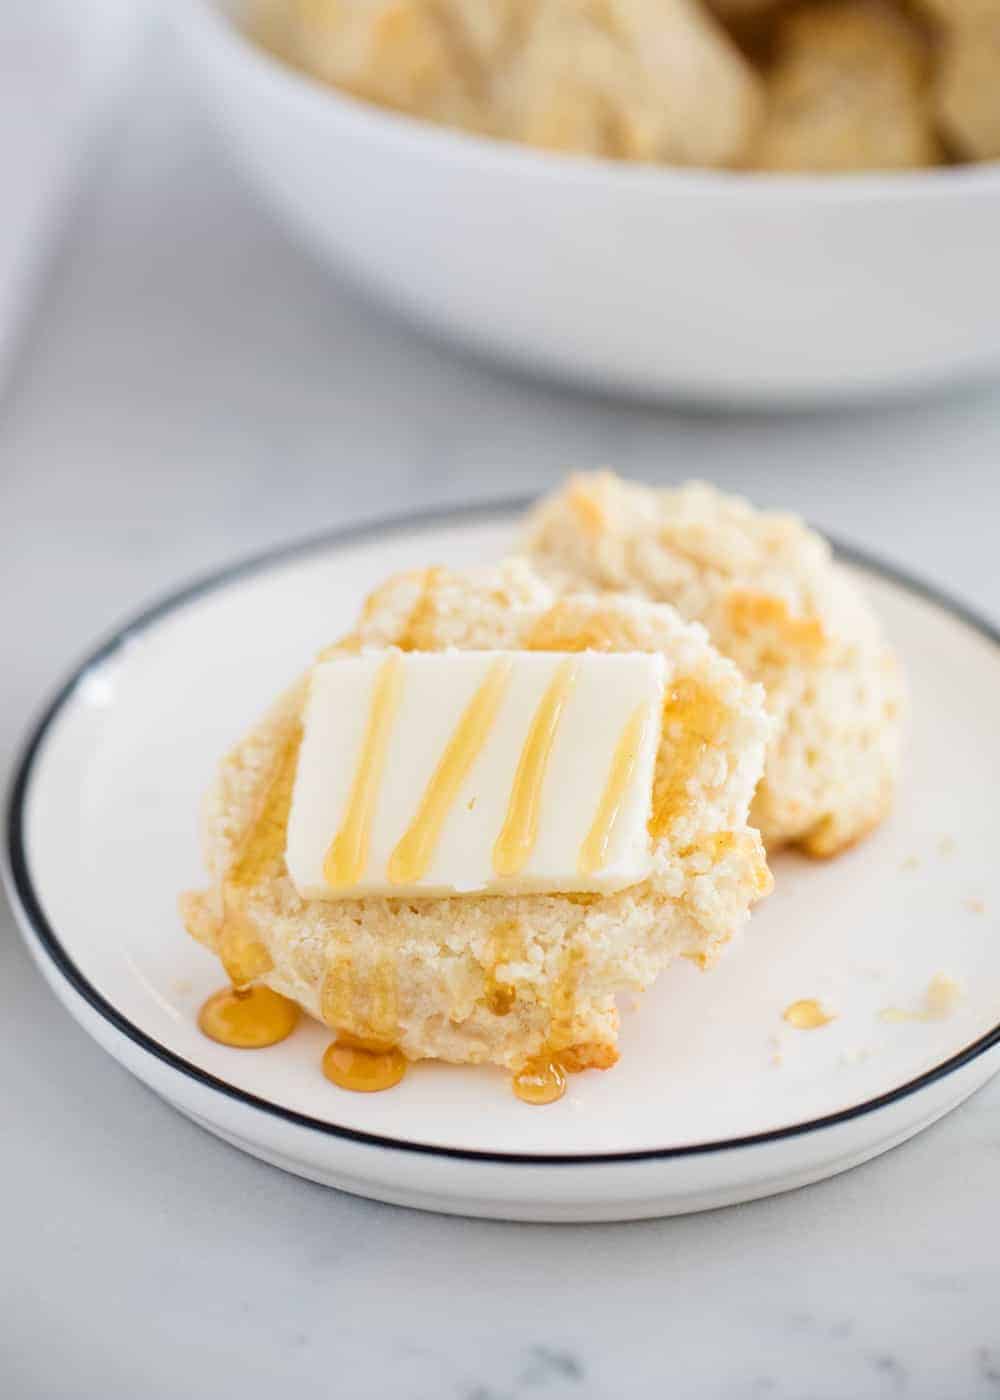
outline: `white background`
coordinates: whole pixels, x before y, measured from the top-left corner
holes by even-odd
[[[238,1154],[166,1108],[82,1035],[43,988],[4,913],[0,953],[0,1103],[0,1390],[12,1397],[323,1397],[493,1400],[619,1397],[972,1397],[999,1394],[1000,1080],[914,1142],[844,1177],[782,1198],[704,1216],[623,1226],[541,1227],[449,1220],[366,1203],[296,1180]],[[459,359],[354,298],[293,249],[243,188],[205,126],[166,36],[156,31],[139,64],[124,109],[54,262],[0,402],[0,762],[8,763],[32,706],[100,632],[191,573],[308,530],[377,513],[543,488],[568,465],[614,464],[623,472],[665,481],[696,474],[803,513],[822,526],[920,572],[997,616],[1000,388],[839,415],[716,417],[591,399]]]

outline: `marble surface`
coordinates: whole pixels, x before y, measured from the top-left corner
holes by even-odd
[[[843,1177],[784,1197],[697,1217],[620,1226],[540,1228],[439,1218],[355,1200],[278,1173],[207,1136],[153,1097],[78,1031],[44,988],[0,911],[0,1094],[4,1107],[0,1178],[0,1392],[14,1397],[300,1397],[435,1400],[597,1400],[601,1397],[976,1397],[999,1394],[1000,1080],[909,1145]],[[287,242],[242,186],[199,115],[168,42],[159,35],[146,52],[123,116],[54,266],[0,409],[0,638],[4,660],[0,761],[6,767],[28,714],[72,659],[115,622],[191,573],[319,526],[391,510],[542,488],[567,465],[607,464],[656,481],[698,474],[785,506],[946,586],[996,618],[999,613],[1000,387],[828,417],[708,416],[588,398],[454,357],[332,283]]]

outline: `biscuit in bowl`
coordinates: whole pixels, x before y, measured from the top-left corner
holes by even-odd
[[[546,1076],[613,1065],[618,1058],[616,992],[643,990],[677,956],[710,968],[771,882],[759,835],[747,823],[771,728],[762,691],[715,651],[702,628],[682,621],[672,608],[638,599],[559,594],[522,560],[471,574],[432,569],[393,578],[370,597],[353,632],[322,655],[321,663],[364,656],[457,651],[654,653],[664,658],[663,712],[647,801],[649,866],[644,880],[611,893],[456,894],[446,897],[302,899],[290,876],[285,852],[309,676],[292,686],[224,760],[206,802],[203,835],[210,887],[181,897],[187,931],[218,955],[236,987],[266,985],[328,1025],[343,1045],[391,1049],[408,1061],[426,1059],[502,1065],[544,1099]]]
[[[770,850],[791,843],[813,856],[832,857],[878,826],[890,807],[899,765],[902,686],[898,665],[866,600],[821,537],[788,514],[757,511],[746,502],[698,482],[674,488],[653,488],[624,481],[609,473],[575,476],[534,510],[526,526],[525,548],[537,568],[564,587],[605,590],[670,603],[686,618],[703,623],[717,648],[764,688],[775,727],[751,816]]]

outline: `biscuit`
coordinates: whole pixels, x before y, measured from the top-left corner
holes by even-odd
[[[940,157],[931,111],[929,50],[923,35],[902,14],[866,0],[821,0],[776,16],[774,37],[775,59],[766,75],[766,114],[748,162],[752,169],[825,172],[914,168],[934,164]]]
[[[975,12],[967,0],[967,8],[954,26],[947,29],[941,40],[941,57],[934,87],[935,110],[943,132],[957,153],[970,160],[1000,160],[1000,3],[995,0],[991,8],[982,0],[980,12]]]
[[[504,134],[543,147],[611,156],[627,160],[703,166],[736,165],[748,147],[761,113],[760,81],[713,17],[690,0],[609,0],[603,4],[546,0],[536,6],[517,55],[496,87],[506,113]]]
[[[522,560],[472,575],[433,569],[392,579],[369,599],[355,631],[325,654],[370,647],[411,649],[476,648],[654,650],[665,654],[670,670],[650,821],[654,868],[648,880],[612,895],[463,896],[450,898],[302,901],[284,868],[284,843],[306,681],[289,690],[224,760],[204,808],[204,841],[210,888],[183,896],[182,917],[191,935],[217,953],[237,984],[261,981],[294,1000],[339,1033],[398,1045],[408,1058],[497,1063],[516,1071],[544,1051],[568,1069],[610,1066],[617,1058],[616,992],[646,988],[669,962],[681,956],[710,967],[771,883],[758,833],[746,825],[771,728],[762,693],[713,649],[701,627],[683,622],[671,608],[636,599],[559,594]]]
[[[716,19],[693,0],[292,0],[278,22],[273,13],[274,0],[257,0],[262,7],[255,28],[261,41],[307,72],[367,100],[435,122],[553,150],[636,160],[712,166],[738,164],[748,147],[761,112],[761,82]]]
[[[777,723],[751,814],[769,849],[789,842],[816,856],[831,856],[858,840],[880,822],[890,805],[899,763],[902,688],[898,665],[882,639],[878,623],[854,582],[832,558],[828,544],[791,515],[755,511],[748,503],[698,483],[665,490],[626,483],[608,473],[575,477],[535,509],[526,525],[525,548],[537,567],[563,586],[618,591],[672,604],[686,618],[702,622],[720,651],[766,688],[768,708]]]

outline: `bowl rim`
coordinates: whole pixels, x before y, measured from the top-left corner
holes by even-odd
[[[888,203],[959,196],[996,195],[1000,190],[1000,160],[906,170],[867,171],[848,173],[798,173],[722,170],[628,162],[600,156],[552,152],[442,125],[360,99],[289,64],[254,40],[228,11],[234,0],[178,0],[167,12],[178,25],[183,11],[190,19],[198,42],[215,49],[216,55],[242,65],[252,81],[277,93],[314,118],[320,112],[369,129],[373,135],[411,150],[424,150],[446,161],[482,165],[536,179],[582,185],[612,182],[630,190],[702,195],[729,200],[751,196],[777,202],[807,198],[823,204]],[[237,9],[245,9],[247,0],[235,0]]]
[[[203,575],[156,600],[122,624],[75,666],[30,726],[12,768],[3,830],[0,834],[0,873],[29,948],[45,961],[46,970],[61,978],[103,1022],[149,1057],[189,1081],[279,1121],[348,1142],[442,1158],[522,1166],[601,1166],[708,1156],[739,1149],[761,1147],[818,1133],[886,1109],[934,1085],[1000,1045],[1000,1022],[973,1041],[916,1076],[881,1093],[824,1115],[740,1136],[679,1145],[607,1152],[541,1153],[472,1149],[411,1140],[349,1127],[296,1110],[243,1089],[216,1076],[166,1046],[128,1018],[100,992],[75,963],[46,914],[29,859],[26,827],[27,807],[38,764],[50,734],[86,677],[156,624],[203,596],[297,561],[389,535],[518,516],[533,502],[530,496],[507,497],[375,517],[340,526],[261,551]],[[839,559],[887,580],[942,609],[1000,651],[1000,627],[938,587],[865,551],[826,535]]]

